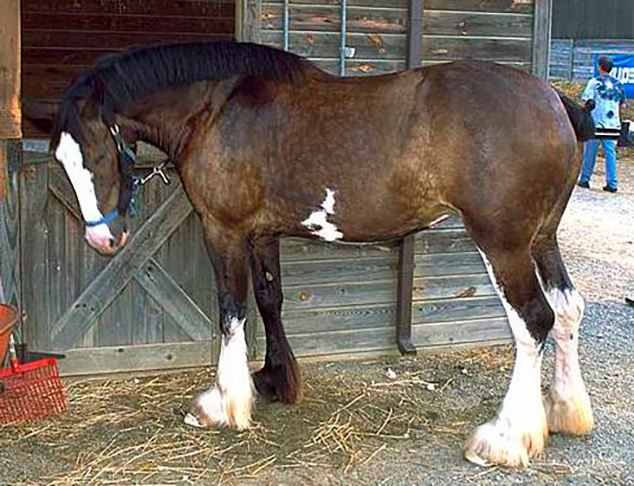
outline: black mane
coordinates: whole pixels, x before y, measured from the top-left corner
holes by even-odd
[[[100,104],[106,113],[114,114],[120,108],[142,95],[150,94],[170,84],[187,84],[210,79],[222,79],[237,75],[244,75],[286,82],[293,82],[301,77],[309,62],[294,54],[258,44],[227,42],[197,42],[185,43],[163,44],[133,48],[120,53],[107,55],[97,60],[93,66],[79,74],[64,94],[52,134],[51,147],[56,147],[62,131],[67,131],[79,138],[78,121],[79,111],[77,102],[93,98]]]

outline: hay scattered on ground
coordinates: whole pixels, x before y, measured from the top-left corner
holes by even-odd
[[[0,468],[13,468],[22,479],[36,480],[19,466],[21,456],[38,457],[45,474],[37,479],[51,485],[125,484],[130,483],[195,484],[259,478],[271,468],[281,470],[319,468],[340,469],[343,474],[380,460],[385,453],[400,447],[416,448],[415,441],[436,434],[453,437],[458,445],[472,423],[464,420],[464,414],[438,407],[444,395],[451,395],[456,384],[472,379],[471,374],[488,367],[505,374],[509,368],[507,353],[485,350],[467,352],[442,360],[444,367],[424,367],[414,359],[352,364],[356,372],[338,364],[305,366],[306,398],[299,406],[258,404],[254,425],[249,431],[197,430],[187,426],[181,421],[192,396],[213,383],[213,372],[206,370],[143,378],[72,384],[68,386],[70,411],[55,420],[0,428],[0,449],[16,451],[14,455],[0,455]],[[495,402],[504,386],[495,391]]]

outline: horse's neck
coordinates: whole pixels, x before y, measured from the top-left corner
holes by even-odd
[[[200,82],[193,84],[167,87],[143,99],[131,104],[124,108],[122,124],[137,135],[138,139],[156,146],[168,154],[173,161],[177,160],[194,126],[193,119],[201,114],[212,103],[217,82]]]

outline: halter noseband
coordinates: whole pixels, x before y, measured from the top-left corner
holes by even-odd
[[[115,123],[107,127],[108,128],[116,145],[119,157],[119,169],[121,176],[121,185],[117,207],[98,220],[83,222],[88,227],[93,227],[102,224],[108,224],[116,220],[121,214],[125,214],[129,212],[132,217],[136,216],[138,209],[138,197],[140,188],[152,178],[158,174],[165,184],[169,184],[170,180],[163,170],[167,164],[167,160],[160,165],[153,168],[151,173],[144,177],[135,177],[134,170],[136,159],[136,154],[125,142],[120,132],[119,126]]]

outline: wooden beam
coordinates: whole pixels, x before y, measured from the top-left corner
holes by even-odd
[[[552,19],[553,0],[535,0],[533,39],[532,71],[535,75],[545,79],[548,79],[548,74],[550,50]]]
[[[261,0],[236,0],[236,20],[235,37],[238,42],[248,42],[261,43],[261,26],[262,4]]]
[[[396,335],[397,346],[401,354],[416,354],[416,349],[412,341],[412,307],[415,258],[415,235],[407,235],[401,242],[399,257],[397,292]],[[407,66],[409,70],[420,67],[422,59],[422,35],[424,0],[411,0],[409,7]]]
[[[4,199],[9,192],[9,184],[8,169],[9,163],[7,139],[21,139],[20,85],[20,0],[3,0],[0,4],[0,60],[0,199]]]

